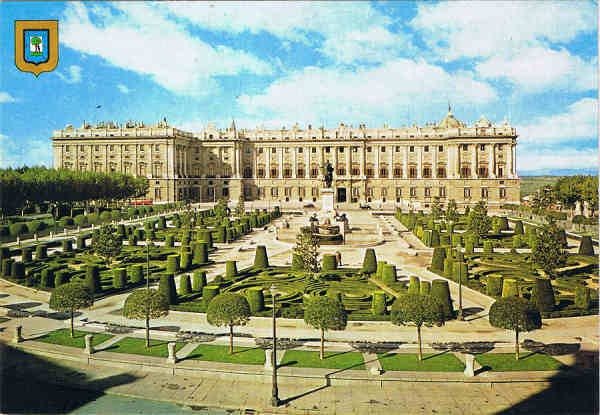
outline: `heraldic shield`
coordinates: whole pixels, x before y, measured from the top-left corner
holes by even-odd
[[[54,70],[58,63],[59,46],[58,37],[58,20],[17,20],[15,23],[15,63],[18,69],[24,72],[31,72],[37,77],[40,73]]]

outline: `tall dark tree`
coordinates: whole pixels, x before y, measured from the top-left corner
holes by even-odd
[[[541,227],[537,232],[531,252],[531,257],[532,261],[535,265],[543,270],[551,277],[555,276],[555,269],[565,265],[569,254],[563,248],[563,238],[560,228],[552,221]]]
[[[487,207],[484,201],[479,201],[473,208],[469,213],[468,222],[468,231],[479,236],[485,235],[489,232],[492,227],[492,219],[488,216]]]

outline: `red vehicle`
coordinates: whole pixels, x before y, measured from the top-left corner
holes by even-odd
[[[137,200],[130,203],[133,205],[151,205],[154,203],[150,200]]]

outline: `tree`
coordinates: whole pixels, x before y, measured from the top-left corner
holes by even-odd
[[[150,347],[150,328],[149,323],[151,319],[156,319],[168,315],[169,309],[169,302],[165,295],[154,289],[143,289],[136,291],[129,295],[125,301],[123,309],[123,316],[128,319],[145,320],[146,326],[146,348]]]
[[[515,359],[519,360],[519,332],[523,331],[526,332],[541,328],[542,322],[540,313],[532,302],[522,297],[503,297],[494,302],[491,307],[489,313],[489,319],[490,323],[493,327],[507,329],[515,332]]]
[[[320,269],[318,247],[318,239],[313,234],[308,231],[303,230],[297,234],[295,247],[293,249],[293,254],[300,258],[302,269],[307,272],[317,273]]]
[[[490,230],[492,226],[492,220],[487,214],[487,207],[484,201],[479,201],[470,212],[468,220],[468,231],[479,236],[486,235]]]
[[[71,324],[70,327],[70,334],[73,339],[74,335],[74,312],[82,308],[90,307],[93,303],[92,292],[83,284],[75,282],[60,285],[53,290],[50,297],[49,306],[52,309],[57,311],[70,313]]]
[[[215,296],[210,302],[207,311],[207,319],[210,324],[216,326],[228,326],[230,331],[230,349],[229,353],[233,354],[233,326],[245,325],[248,321],[251,314],[250,306],[247,300],[244,296],[234,293],[225,293]]]
[[[554,222],[550,221],[551,222],[541,227],[536,234],[531,253],[532,262],[552,277],[555,269],[565,265],[568,257],[568,253],[562,249],[563,243],[561,232]]]
[[[448,204],[447,209],[445,215],[446,220],[452,222],[457,222],[459,218],[459,216],[456,203],[454,199],[452,199]]]
[[[36,52],[40,52],[40,46],[39,46],[41,43],[41,38],[39,37],[32,37],[31,39],[31,43],[35,46],[35,50]]]
[[[537,190],[534,194],[532,198],[532,207],[535,211],[540,212],[546,209],[550,206],[555,202],[555,195],[552,191],[552,185],[547,185],[542,188]]]
[[[321,344],[320,351],[320,359],[324,359],[324,333],[328,330],[345,330],[347,323],[347,317],[343,306],[336,298],[327,296],[317,296],[307,301],[304,317],[305,322],[316,329],[320,330],[320,340]]]
[[[440,203],[439,198],[440,197],[434,197],[434,201],[431,208],[431,213],[433,217],[435,220],[440,219],[443,213],[443,210]]]
[[[428,295],[410,294],[406,294],[397,298],[392,306],[391,315],[391,322],[396,325],[413,325],[417,328],[418,352],[419,361],[422,361],[422,352],[421,329],[423,325],[430,327],[433,325],[444,325],[444,316],[441,304],[433,297]]]
[[[95,253],[100,256],[103,257],[109,267],[112,261],[112,258],[116,257],[121,252],[122,246],[122,242],[115,229],[112,225],[105,225],[100,228],[99,232],[94,234],[92,238],[92,247]]]

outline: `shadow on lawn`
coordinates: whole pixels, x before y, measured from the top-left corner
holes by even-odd
[[[259,349],[261,350],[265,350],[261,347],[257,346],[255,347],[244,347],[244,349],[239,350],[235,350],[235,347],[233,354],[227,356],[234,356],[238,355],[255,350]],[[178,360],[181,361],[195,359],[202,357],[204,355],[201,353],[193,353],[191,354]],[[282,368],[282,365],[277,366]],[[227,347],[228,349],[228,346],[224,346],[222,347]]]

